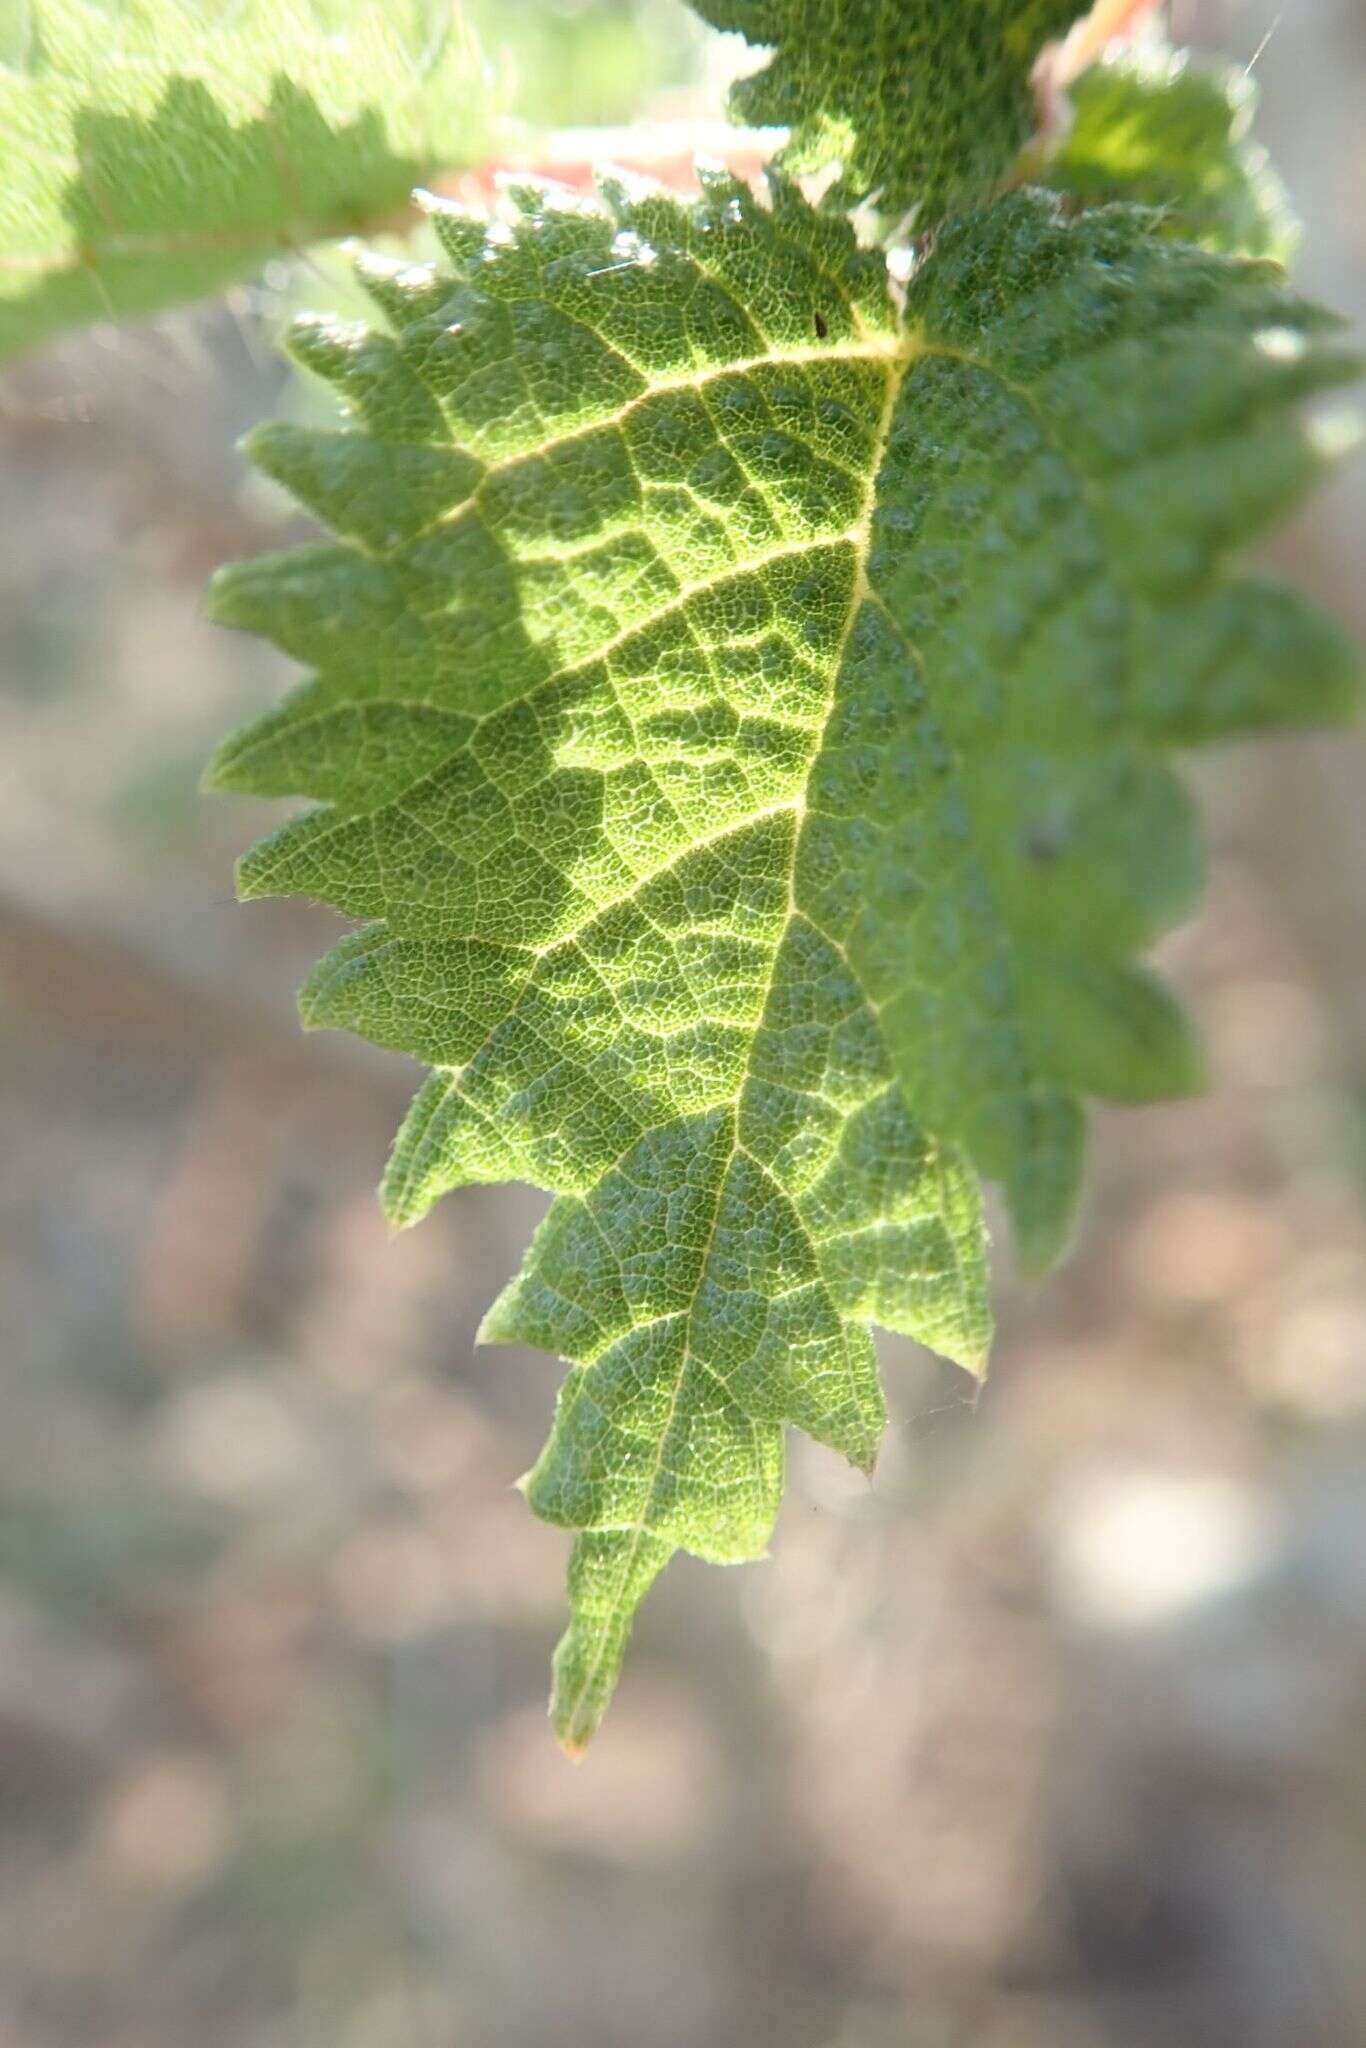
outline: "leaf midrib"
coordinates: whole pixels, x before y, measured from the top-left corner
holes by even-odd
[[[639,1549],[650,1521],[666,1447],[692,1359],[692,1326],[709,1263],[729,1176],[740,1153],[739,1120],[744,1093],[752,1076],[753,1055],[768,996],[751,1037],[746,1065],[730,1109],[731,1147],[717,1175],[715,1200],[707,1241],[699,1261],[697,1279],[688,1307],[678,1371],[640,1514],[631,1526],[631,1544],[616,1580],[611,1613],[614,1624],[619,1617]],[[896,407],[906,375],[918,351],[917,340],[908,329],[899,350],[889,363],[882,412],[874,438],[872,459],[857,531],[861,544],[857,547],[854,585],[841,634],[831,659],[829,703],[811,757],[812,769],[819,759],[837,699],[838,685],[851,638],[864,605],[873,594],[867,571],[878,488]],[[795,883],[802,838],[805,796],[794,801],[799,821],[792,835],[786,914],[774,938],[768,992],[771,996],[776,965],[795,918],[806,915],[797,904]],[[607,1631],[600,1632],[600,1647],[588,1668],[565,1719],[571,1728],[601,1669],[606,1652]],[[816,1273],[827,1292],[818,1250],[802,1224]],[[843,1330],[848,1320],[832,1299],[831,1305]]]

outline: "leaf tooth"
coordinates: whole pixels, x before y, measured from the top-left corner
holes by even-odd
[[[1262,579],[1241,577],[1195,594],[1183,608],[1178,631],[1167,615],[1143,618],[1134,631],[1135,658],[1145,684],[1134,705],[1136,720],[1155,739],[1170,745],[1198,745],[1256,732],[1315,725],[1330,727],[1347,723],[1361,715],[1363,679],[1359,654],[1338,628],[1292,592]]]
[[[486,215],[446,196],[420,189],[414,193],[415,201],[427,217],[448,263],[457,279],[467,280],[484,244],[488,223]]]
[[[435,315],[450,296],[453,280],[433,263],[405,260],[370,250],[362,250],[355,259],[353,270],[358,283],[393,328],[399,330],[421,319]]]
[[[441,442],[450,438],[437,402],[399,351],[392,337],[358,322],[347,322],[324,316],[302,315],[286,330],[285,347],[300,365],[337,389],[350,413],[373,435],[385,442]]]
[[[674,1550],[671,1544],[629,1531],[589,1532],[575,1539],[570,1566],[570,1593],[573,1618],[555,1651],[550,1714],[560,1745],[571,1759],[580,1761],[609,1704],[619,1676],[636,1610]]]
[[[1040,1275],[1058,1263],[1069,1247],[1079,1210],[1084,1183],[1086,1118],[1076,1094],[1040,1081],[1026,1092],[990,1099],[973,1113],[970,1124],[971,1149],[982,1171],[1003,1187],[1019,1264],[1027,1275]]]
[[[1028,1002],[1042,1057],[1056,1046],[1058,1065],[1072,1085],[1105,1100],[1133,1104],[1179,1099],[1201,1092],[1208,1081],[1203,1053],[1187,1014],[1163,983],[1142,967],[1093,955],[1055,962],[1032,977]]]
[[[355,539],[375,553],[390,554],[466,503],[484,472],[478,460],[452,447],[380,443],[367,434],[305,427],[291,422],[275,422],[254,429],[240,444],[247,458],[341,536]]]

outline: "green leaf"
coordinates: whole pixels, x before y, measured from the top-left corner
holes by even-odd
[[[268,635],[315,674],[277,709],[227,742],[213,772],[218,786],[318,800],[243,861],[243,896],[306,893],[364,921],[318,968],[302,996],[307,1023],[350,1028],[434,1065],[394,1150],[384,1201],[400,1224],[461,1182],[525,1178],[557,1196],[521,1272],[489,1315],[486,1337],[546,1347],[571,1360],[549,1445],[526,1484],[535,1511],[575,1530],[572,1625],[556,1658],[556,1722],[571,1748],[587,1740],[612,1690],[635,1605],[674,1548],[725,1561],[761,1552],[779,1500],[785,1423],[872,1467],[883,1417],[869,1324],[903,1331],[980,1372],[988,1328],[977,1170],[1002,1183],[1026,1259],[1042,1264],[1064,1243],[1080,1180],[1084,1095],[1138,1102],[1194,1086],[1199,1063],[1173,1002],[1132,958],[1190,902],[1201,866],[1189,804],[1165,759],[1174,746],[1346,713],[1351,671],[1340,641],[1286,592],[1225,573],[1226,553],[1298,496],[1322,464],[1293,404],[1350,372],[1330,319],[1290,295],[1278,273],[1159,240],[1150,216],[1121,208],[1066,222],[1048,198],[1022,194],[946,228],[896,312],[880,258],[778,181],[770,210],[718,175],[695,206],[607,188],[607,215],[531,192],[511,226],[435,212],[448,270],[363,267],[389,331],[303,324],[292,346],[343,393],[350,430],[264,429],[253,457],[334,528],[339,538],[223,571],[213,601],[219,618]]]
[[[730,107],[736,120],[792,130],[780,162],[791,172],[814,172],[836,163],[842,168],[832,196],[837,204],[853,205],[871,196],[892,217],[914,207],[920,232],[949,212],[988,197],[1036,126],[1031,71],[1044,44],[1063,35],[1087,9],[1090,0],[691,0],[705,21],[775,50],[767,66],[734,87]]]
[[[1073,126],[1045,171],[1049,185],[1088,206],[1122,200],[1153,206],[1164,213],[1163,232],[1221,252],[1288,260],[1299,234],[1286,194],[1265,153],[1249,136],[1257,101],[1256,87],[1246,72],[1191,66],[1183,55],[1160,51],[1124,54],[1090,68],[1069,88]]]
[[[247,279],[279,251],[404,220],[412,188],[440,167],[468,163],[482,151],[487,132],[481,76],[470,39],[446,0],[110,0],[30,0],[0,71],[0,358],[32,348],[70,328],[95,321],[146,315]]]

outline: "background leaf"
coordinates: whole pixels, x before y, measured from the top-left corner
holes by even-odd
[[[1248,73],[1190,64],[1183,54],[1150,51],[1125,53],[1090,68],[1068,89],[1073,115],[1070,131],[1046,168],[1047,183],[1088,206],[1122,199],[1161,208],[1165,233],[1221,251],[1288,260],[1299,236],[1289,200],[1263,149],[1250,138],[1258,91]]]
[[[849,205],[871,197],[892,217],[914,206],[921,231],[947,212],[987,197],[1036,126],[1031,70],[1045,42],[1061,36],[1087,9],[1086,0],[693,0],[701,15],[718,28],[743,34],[751,43],[775,46],[768,64],[733,88],[731,106],[737,121],[791,128],[791,139],[780,160],[795,173],[841,166],[834,200]]]
[[[0,358],[34,347],[70,328],[105,319],[138,317],[216,291],[256,273],[271,255],[321,239],[377,229],[407,215],[410,191],[440,168],[472,162],[485,151],[489,125],[483,66],[451,0],[221,0],[210,6],[199,0],[29,0],[0,70]]]

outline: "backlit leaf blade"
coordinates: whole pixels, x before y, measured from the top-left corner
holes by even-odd
[[[219,754],[219,785],[317,801],[242,863],[243,894],[308,893],[365,922],[319,966],[302,999],[309,1024],[350,1028],[432,1063],[392,1159],[384,1199],[400,1223],[460,1182],[526,1178],[557,1198],[484,1334],[555,1350],[571,1362],[549,1446],[526,1484],[533,1508],[578,1532],[571,1577],[575,1620],[557,1661],[556,1722],[581,1747],[608,1700],[637,1600],[675,1547],[724,1562],[763,1550],[781,1489],[781,1430],[793,1423],[869,1468],[883,1419],[869,1326],[902,1330],[980,1372],[989,1334],[977,1169],[1002,1184],[1026,1261],[1044,1265],[1065,1243],[1080,1184],[1085,1096],[1140,1102],[1195,1086],[1200,1063],[1178,1009],[1134,958],[1186,908],[1200,882],[1199,843],[1171,750],[1253,729],[1345,716],[1352,669],[1338,638],[1290,595],[1228,575],[1225,556],[1309,486],[1324,461],[1295,404],[1352,372],[1330,320],[1289,294],[1278,272],[1162,241],[1149,214],[1115,208],[1068,223],[1045,197],[1022,194],[946,227],[897,312],[879,259],[779,182],[769,211],[732,180],[712,176],[699,204],[608,189],[606,213],[533,192],[494,230],[439,209],[447,270],[366,266],[388,333],[314,323],[297,331],[297,352],[336,383],[353,419],[345,434],[272,428],[254,443],[258,460],[345,537],[225,571],[214,596],[220,618],[270,635],[314,676]]]

